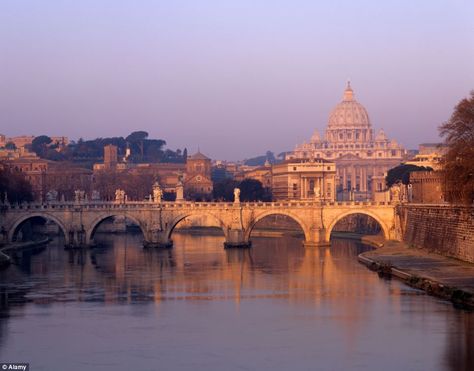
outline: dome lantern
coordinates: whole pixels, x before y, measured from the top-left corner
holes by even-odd
[[[350,84],[350,80],[349,82],[348,80],[346,88],[344,92],[343,99],[343,101],[352,101],[354,100],[354,96],[353,91]]]

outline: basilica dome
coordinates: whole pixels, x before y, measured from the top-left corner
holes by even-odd
[[[371,126],[367,110],[359,103],[355,100],[353,91],[349,82],[344,92],[343,100],[334,108],[329,116],[328,129],[357,128],[370,128]]]

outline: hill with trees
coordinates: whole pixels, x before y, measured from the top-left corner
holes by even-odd
[[[182,163],[186,162],[187,152],[185,148],[182,152],[179,148],[175,151],[169,149],[165,149],[166,141],[162,139],[155,139],[149,138],[149,134],[144,131],[135,131],[126,137],[112,137],[98,138],[90,140],[85,140],[81,138],[76,142],[73,141],[64,148],[59,149],[57,144],[53,144],[51,138],[46,135],[42,135],[35,137],[29,149],[42,158],[54,161],[68,161],[84,167],[91,168],[94,163],[103,161],[103,147],[110,144],[117,146],[118,153],[119,157],[124,158],[129,148],[130,156],[126,157],[128,162],[137,163],[150,163],[163,162]]]

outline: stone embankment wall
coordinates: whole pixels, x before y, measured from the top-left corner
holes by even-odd
[[[400,206],[400,210],[403,238],[406,243],[413,247],[420,248],[443,255],[474,263],[474,207],[465,206],[408,204]]]

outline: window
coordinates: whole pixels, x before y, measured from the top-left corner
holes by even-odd
[[[293,183],[293,190],[297,190],[297,183]]]
[[[293,171],[296,171],[297,169],[296,165],[294,168],[293,166]]]

